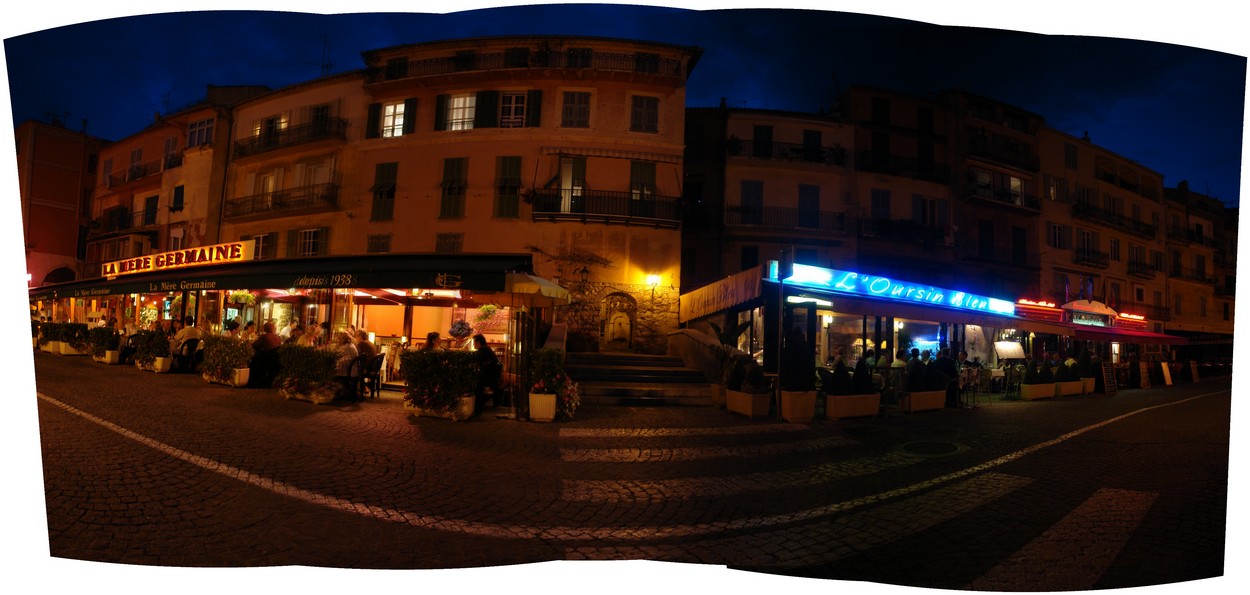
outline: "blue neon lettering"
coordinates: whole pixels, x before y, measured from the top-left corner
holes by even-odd
[[[847,282],[851,280],[855,279],[859,276],[855,273],[849,272],[843,274],[839,279],[835,285],[834,288],[846,291],[855,291],[855,285]]]

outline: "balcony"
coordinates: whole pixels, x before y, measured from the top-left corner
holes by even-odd
[[[1040,158],[1017,143],[1004,141],[1000,139],[981,137],[973,137],[969,139],[968,148],[969,155],[1032,172],[1040,171]]]
[[[1174,278],[1187,280],[1216,285],[1217,281],[1214,277],[1207,275],[1205,271],[1189,267],[1177,267],[1173,266],[1170,272],[1170,277]]]
[[[1041,201],[1037,196],[1020,192],[1016,192],[1006,188],[995,188],[974,183],[966,186],[964,190],[964,195],[967,199],[993,205],[1003,205],[1016,207],[1035,212],[1041,212]]]
[[[647,193],[626,191],[564,190],[557,189],[536,189],[530,192],[528,199],[532,207],[532,221],[571,221],[650,226],[660,228],[676,228],[680,226],[680,208],[677,199]]]
[[[965,242],[961,241],[956,244],[959,259],[975,264],[1001,267],[1022,268],[1034,270],[1040,268],[1040,257],[1039,253],[994,246],[994,247],[980,245],[974,242]]]
[[[1118,312],[1140,315],[1153,322],[1159,322],[1171,320],[1171,313],[1169,308],[1163,306],[1133,303],[1120,304],[1114,309]]]
[[[1080,219],[1115,227],[1142,237],[1153,239],[1157,233],[1157,226],[1132,219],[1118,213],[1084,202],[1079,201],[1072,204],[1072,216]]]
[[[108,177],[108,188],[112,189],[123,185],[129,183],[160,174],[162,170],[162,160],[157,160],[146,163],[131,165],[124,172],[117,174],[113,174]]]
[[[1089,266],[1099,268],[1107,268],[1109,264],[1109,257],[1108,253],[1099,251],[1089,248],[1078,248],[1074,250],[1073,261],[1074,264]]]
[[[1155,268],[1147,262],[1143,261],[1131,261],[1127,262],[1127,271],[1130,276],[1146,279],[1153,279],[1157,272]]]
[[[237,220],[254,219],[270,216],[284,216],[338,209],[339,184],[328,183],[294,188],[285,190],[242,197],[227,201],[224,210],[224,218]]]
[[[882,155],[866,150],[858,153],[856,164],[856,169],[860,171],[900,176],[946,184],[951,181],[951,169],[949,165],[930,162],[922,162],[918,158],[895,155]]]
[[[375,84],[390,81],[470,72],[545,69],[591,70],[610,72],[634,73],[669,78],[683,79],[685,72],[681,60],[661,57],[651,54],[592,52],[580,53],[544,50],[526,50],[491,53],[469,52],[454,56],[404,62],[368,69],[366,73],[366,84]]]
[[[859,225],[859,233],[858,237],[862,240],[883,240],[898,244],[915,245],[923,246],[927,250],[931,250],[951,246],[952,242],[945,227],[918,223],[912,220],[897,220],[861,219]]]
[[[346,140],[347,120],[334,118],[289,127],[279,130],[264,133],[236,142],[234,146],[235,158],[242,158],[287,147],[329,139]]]
[[[768,207],[755,208],[732,206],[725,209],[725,226],[753,227],[781,231],[801,231],[845,233],[847,229],[846,217],[844,212],[803,210],[792,208]]]
[[[834,166],[845,165],[846,150],[840,146],[826,147],[777,142],[760,142],[730,138],[725,146],[728,156],[778,161],[806,163]]]

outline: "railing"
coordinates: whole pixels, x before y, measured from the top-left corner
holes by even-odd
[[[844,165],[846,156],[846,150],[839,146],[828,147],[805,145],[796,143],[770,142],[760,142],[731,138],[726,142],[726,151],[729,156],[784,161],[830,165]]]
[[[1109,257],[1108,253],[1095,250],[1088,248],[1078,248],[1074,250],[1073,261],[1074,263],[1102,268],[1106,268],[1109,264]]]
[[[1040,158],[1036,155],[1018,149],[1016,144],[999,141],[988,138],[974,137],[969,139],[968,148],[970,154],[983,157],[1034,172],[1040,170]]]
[[[1040,254],[1036,252],[1020,251],[1007,248],[983,246],[975,242],[958,241],[956,245],[959,258],[968,261],[974,261],[981,264],[998,266],[1017,267],[1036,269],[1040,267]]]
[[[157,209],[146,209],[132,213],[125,209],[108,211],[101,217],[95,221],[89,233],[91,237],[119,232],[143,230],[157,225]]]
[[[725,225],[730,226],[750,226],[778,230],[805,230],[846,233],[847,229],[846,216],[844,212],[803,210],[794,208],[768,207],[755,208],[738,206],[728,206],[725,212]]]
[[[1147,279],[1153,279],[1157,272],[1155,268],[1147,262],[1143,261],[1129,261],[1127,264],[1127,271],[1129,275]]]
[[[566,51],[533,50],[520,52],[468,53],[455,56],[411,61],[399,66],[385,66],[369,69],[366,74],[367,83],[378,83],[383,81],[441,75],[462,72],[543,68],[559,68],[641,73],[658,76],[682,78],[684,74],[681,60],[646,55],[597,52],[571,54]]]
[[[327,183],[247,196],[227,201],[225,205],[225,218],[244,217],[267,214],[279,214],[294,211],[337,208],[339,188],[338,184]]]
[[[965,197],[972,199],[977,199],[997,204],[1010,205],[1036,211],[1041,211],[1041,201],[1038,196],[1030,194],[1012,191],[1008,189],[983,186],[973,183],[965,187]]]
[[[1171,313],[1170,309],[1164,306],[1160,306],[1134,303],[1115,304],[1114,309],[1118,312],[1140,315],[1151,321],[1167,321],[1171,319]]]
[[[861,219],[859,223],[859,238],[865,239],[888,240],[892,242],[903,244],[917,244],[925,246],[927,249],[948,246],[952,243],[946,233],[946,228],[940,226],[923,224],[910,220]]]
[[[1216,280],[1214,277],[1207,275],[1205,271],[1189,267],[1172,267],[1170,276],[1174,278],[1178,278],[1206,283],[1215,284]]]
[[[1114,226],[1126,231],[1145,237],[1154,238],[1157,233],[1157,226],[1132,219],[1120,214],[1094,205],[1086,202],[1079,201],[1072,204],[1072,216],[1098,223]]]
[[[1167,230],[1167,239],[1174,241],[1182,241],[1188,243],[1193,241],[1193,230],[1183,228],[1169,227]]]
[[[680,222],[680,207],[677,199],[643,192],[586,190],[536,189],[529,194],[533,220],[562,220],[631,223],[664,227],[677,227]]]
[[[124,172],[116,174],[110,175],[108,179],[108,186],[110,189],[121,185],[151,176],[159,174],[162,170],[162,160],[156,160],[150,162],[132,165],[126,168]]]
[[[856,169],[860,171],[898,175],[942,183],[949,183],[951,176],[951,169],[949,165],[931,162],[923,162],[916,158],[897,155],[885,155],[877,154],[870,150],[859,151],[855,164]]]
[[[181,166],[183,163],[183,154],[180,152],[175,152],[165,156],[163,160],[164,164],[163,166],[166,170]]]
[[[332,118],[288,127],[280,130],[262,133],[258,136],[253,136],[235,143],[235,157],[239,158],[301,144],[327,139],[346,140],[347,120],[339,118]]]

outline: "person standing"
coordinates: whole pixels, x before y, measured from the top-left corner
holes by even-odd
[[[501,370],[498,358],[489,345],[483,335],[479,333],[473,336],[474,354],[478,367],[478,379],[475,394],[475,404],[473,417],[478,416],[488,398],[492,399],[498,394]]]
[[[274,330],[274,324],[266,322],[262,327],[262,333],[252,344],[254,353],[249,366],[250,370],[248,386],[255,388],[270,388],[280,366],[277,352],[283,341]]]
[[[961,408],[960,389],[958,381],[959,375],[958,365],[955,360],[950,357],[950,348],[942,348],[939,352],[938,358],[934,361],[933,365],[936,371],[942,375],[945,379],[946,400],[945,404],[947,408]]]

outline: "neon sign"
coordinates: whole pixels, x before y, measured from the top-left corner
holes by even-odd
[[[1028,299],[1020,298],[1017,303],[1021,305],[1042,307],[1049,308],[1055,308],[1056,304],[1052,302],[1042,301],[1036,301]]]
[[[1145,317],[1141,315],[1121,313],[1117,315],[1122,318],[1133,320],[1139,320],[1144,321]]]
[[[253,259],[255,240],[248,240],[201,247],[197,247],[109,262],[102,265],[102,276],[112,278],[121,275],[175,269],[240,261]]]
[[[787,284],[811,287],[841,293],[932,305],[961,310],[970,310],[1009,315],[1015,315],[1015,305],[1010,301],[897,280],[887,277],[799,264],[795,262],[792,276],[782,281]]]

